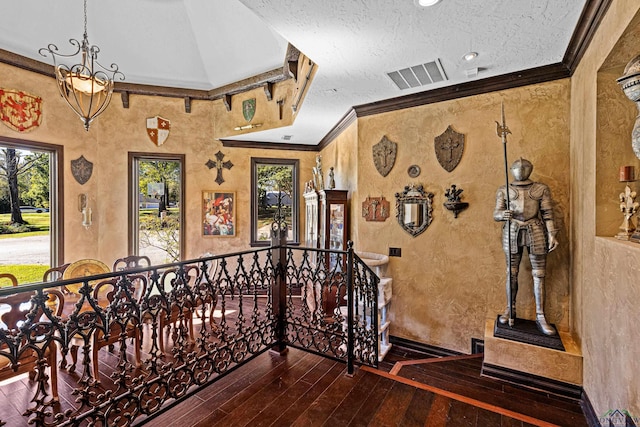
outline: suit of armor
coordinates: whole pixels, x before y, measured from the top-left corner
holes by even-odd
[[[507,273],[511,279],[506,283],[511,286],[511,304],[513,308],[513,317],[515,318],[515,306],[518,287],[518,277],[519,267],[524,249],[526,247],[532,267],[536,308],[536,320],[539,328],[545,335],[552,335],[556,333],[555,329],[547,323],[544,314],[544,282],[546,270],[546,254],[555,249],[558,243],[555,237],[557,231],[554,226],[553,203],[549,188],[544,184],[531,181],[529,177],[534,167],[527,159],[518,159],[511,167],[511,172],[515,179],[509,186],[509,205],[508,207],[505,186],[499,188],[496,195],[496,204],[494,215],[495,221],[504,221],[503,232],[503,248],[507,257]],[[500,323],[507,323],[509,319],[509,301],[507,301],[507,310],[499,318]]]

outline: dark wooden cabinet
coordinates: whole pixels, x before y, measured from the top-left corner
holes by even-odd
[[[304,193],[306,211],[305,246],[313,248],[340,250],[346,250],[347,246],[349,225],[348,220],[348,190],[324,190],[318,191],[312,190]],[[338,254],[327,254],[326,259],[327,266],[331,268],[335,266],[338,260]]]

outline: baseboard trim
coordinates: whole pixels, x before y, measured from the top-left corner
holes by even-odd
[[[486,363],[483,363],[481,373],[485,376],[502,380],[518,386],[551,394],[576,401],[581,401],[582,394],[583,390],[581,386],[547,378]]]
[[[390,336],[389,339],[390,343],[418,351],[420,351],[435,357],[443,357],[464,355],[465,353],[455,351],[418,342],[407,339],[394,336]]]
[[[583,389],[581,398],[580,403],[581,408],[589,426],[590,427],[602,427],[601,422],[600,424],[599,418],[594,409],[585,391]]]

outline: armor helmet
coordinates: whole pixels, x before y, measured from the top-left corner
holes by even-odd
[[[528,179],[532,172],[533,166],[531,162],[522,158],[517,159],[511,166],[511,172],[516,181],[523,181]]]

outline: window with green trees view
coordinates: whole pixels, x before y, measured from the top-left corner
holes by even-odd
[[[288,243],[298,243],[298,184],[297,173],[299,160],[292,159],[252,158],[251,163],[252,192],[251,207],[251,217],[252,221],[251,240],[252,246],[269,245],[271,240],[270,233],[272,222],[280,204],[288,228],[287,239]]]
[[[162,264],[181,260],[184,252],[184,213],[182,199],[184,192],[184,155],[173,154],[129,153],[131,202],[130,223],[130,254],[148,256],[153,264]]]

